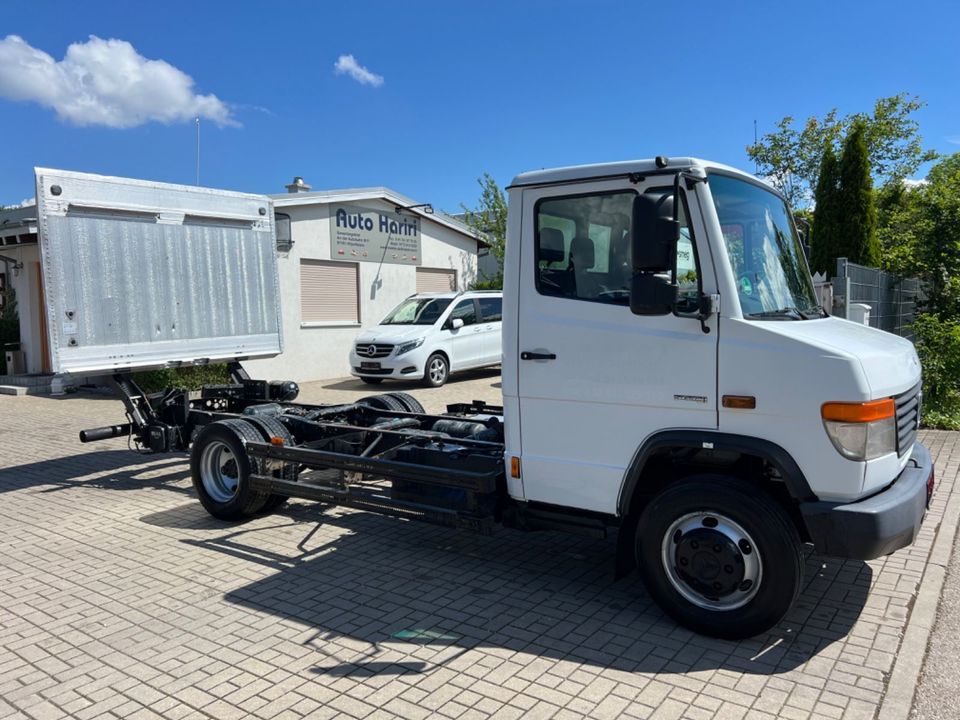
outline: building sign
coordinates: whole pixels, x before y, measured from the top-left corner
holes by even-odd
[[[331,259],[382,263],[421,265],[420,217],[350,205],[330,205],[330,218]]]

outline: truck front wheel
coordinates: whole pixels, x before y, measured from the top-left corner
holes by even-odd
[[[636,555],[641,574],[650,593],[664,611],[681,624],[701,634],[728,639],[748,638],[770,629],[780,621],[796,600],[802,584],[803,560],[798,532],[782,507],[757,487],[739,479],[705,474],[671,485],[650,501],[642,513],[636,535]]]

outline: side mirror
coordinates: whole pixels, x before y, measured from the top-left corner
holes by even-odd
[[[679,222],[673,218],[673,195],[662,195],[642,194],[634,199],[632,209],[631,248],[632,263],[634,272],[668,272],[673,269],[675,252],[680,233]]]
[[[460,318],[453,318],[450,323],[451,330],[457,330],[461,329],[464,325],[464,321]]]
[[[640,272],[633,275],[630,290],[630,308],[632,313],[638,315],[661,315],[671,313],[677,300],[678,285],[661,275]]]

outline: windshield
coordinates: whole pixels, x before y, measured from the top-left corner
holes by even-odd
[[[447,298],[411,298],[403,302],[398,306],[382,321],[380,325],[433,325],[440,317],[452,300]]]
[[[807,319],[821,316],[801,244],[785,202],[779,196],[756,185],[731,177],[711,173],[709,183],[727,251],[737,283],[741,308],[744,316],[756,319]]]

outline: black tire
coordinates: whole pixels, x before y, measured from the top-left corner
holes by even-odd
[[[268,494],[251,489],[248,479],[255,466],[245,451],[244,441],[261,442],[262,438],[251,425],[239,419],[227,419],[206,425],[199,433],[192,447],[190,462],[192,481],[201,503],[210,515],[223,520],[245,519],[259,512],[268,500]],[[226,485],[227,480],[236,484],[232,492]]]
[[[449,377],[449,363],[446,357],[440,353],[434,353],[427,359],[424,370],[424,376],[422,382],[425,387],[442,387]]]
[[[414,397],[408,393],[400,392],[392,392],[387,395],[394,398],[402,405],[407,412],[425,414],[425,410],[421,403]]]
[[[252,425],[259,433],[264,441],[268,442],[274,437],[279,437],[283,439],[286,446],[294,445],[294,439],[287,428],[276,418],[268,416],[247,416],[242,418]],[[297,482],[299,474],[299,466],[291,463],[283,463],[282,467],[273,471],[272,475],[280,479]],[[282,507],[288,500],[288,496],[276,494],[270,494],[260,513],[270,513]]]
[[[363,376],[359,378],[365,383],[372,385],[377,385],[383,382],[383,378],[375,377],[369,377]]]
[[[703,635],[729,639],[743,639],[765,632],[777,624],[792,606],[800,592],[803,573],[803,559],[798,531],[782,507],[766,493],[744,480],[718,475],[699,475],[670,486],[650,501],[641,515],[636,536],[636,558],[647,589],[663,610],[680,624]]]
[[[379,395],[369,396],[356,401],[359,404],[363,404],[375,409],[382,410],[400,412],[407,412],[406,407],[397,399],[388,394],[381,394]]]

